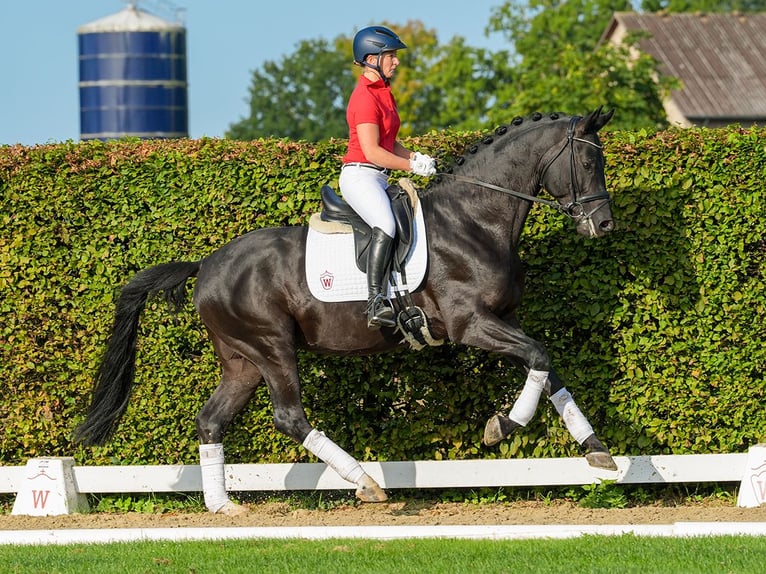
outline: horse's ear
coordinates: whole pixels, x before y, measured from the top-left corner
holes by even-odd
[[[602,113],[603,106],[601,106],[586,116],[582,125],[582,134],[595,134],[609,122],[613,116],[614,112],[614,108],[605,113]]]

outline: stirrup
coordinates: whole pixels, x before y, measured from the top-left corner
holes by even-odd
[[[379,293],[369,299],[365,312],[368,320],[368,328],[375,329],[382,327],[392,327],[396,326],[393,309],[383,295]]]

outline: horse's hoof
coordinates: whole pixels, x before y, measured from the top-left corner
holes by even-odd
[[[601,442],[594,433],[585,439],[582,445],[586,451],[586,459],[590,466],[596,468],[611,471],[617,471],[618,468],[607,448]]]
[[[215,511],[215,514],[223,515],[232,517],[245,516],[248,512],[247,508],[243,505],[237,504],[231,501],[227,501],[222,507]]]
[[[387,495],[377,482],[368,475],[365,475],[359,482],[357,485],[358,487],[355,494],[358,499],[364,502],[384,502],[388,500]]]
[[[502,441],[505,437],[502,432],[500,420],[500,415],[495,415],[487,421],[484,432],[483,441],[484,445],[489,446],[493,446]]]
[[[585,457],[590,466],[595,468],[612,471],[617,471],[618,467],[611,455],[608,452],[598,451],[596,452],[590,452],[585,455]]]
[[[503,440],[513,432],[517,428],[521,425],[500,414],[496,414],[487,421],[482,441],[485,446],[493,446]]]

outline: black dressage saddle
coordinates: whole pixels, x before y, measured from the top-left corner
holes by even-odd
[[[325,222],[332,222],[350,225],[353,230],[356,261],[356,265],[362,272],[366,272],[367,249],[371,238],[371,228],[330,186],[324,185],[321,189],[322,209],[320,213],[320,219]],[[414,241],[414,210],[412,200],[409,194],[397,184],[392,184],[386,190],[389,197],[396,224],[396,231],[393,267],[398,270],[402,267]]]

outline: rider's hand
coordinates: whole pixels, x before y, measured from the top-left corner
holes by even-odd
[[[416,151],[410,162],[410,169],[412,173],[422,176],[432,176],[436,174],[436,161],[429,156]]]

